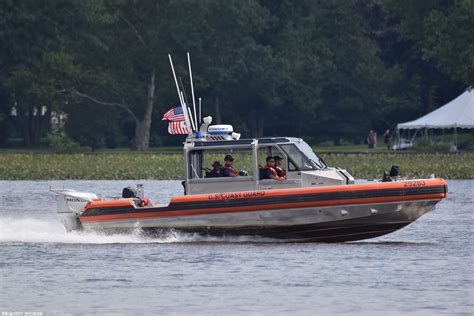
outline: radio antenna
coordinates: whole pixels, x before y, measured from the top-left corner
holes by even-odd
[[[194,120],[196,123],[196,124],[198,123],[197,119],[196,108],[194,92],[193,84],[192,71],[191,66],[190,55],[188,51],[187,54],[188,64],[189,70],[190,80],[192,96],[193,106],[194,116]]]
[[[202,122],[202,118],[201,107],[201,100],[202,100],[200,96],[199,101],[199,124],[203,123]]]
[[[168,54],[169,59],[173,75],[179,98],[183,113],[185,115],[185,119],[187,124],[192,127],[189,118],[187,114],[187,110],[185,105],[184,100],[180,92],[180,91],[176,75],[173,64],[172,59],[170,54]]]

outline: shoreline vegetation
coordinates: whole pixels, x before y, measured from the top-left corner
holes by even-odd
[[[44,152],[31,153],[14,153],[4,152],[0,153],[0,180],[84,180],[123,180],[127,179],[176,180],[182,179],[183,173],[183,158],[181,152],[169,151],[142,153],[124,152],[60,154]],[[320,155],[329,166],[336,166],[347,170],[357,179],[380,179],[384,171],[388,171],[393,163],[400,167],[402,177],[417,178],[426,178],[433,175],[447,179],[474,179],[474,153],[470,152],[462,153],[398,153],[375,151],[377,152],[327,152],[319,150]],[[236,168],[242,168],[237,161],[236,162]]]

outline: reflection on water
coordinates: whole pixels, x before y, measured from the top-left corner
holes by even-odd
[[[0,181],[1,198],[0,217],[0,306],[3,311],[41,311],[47,313],[143,314],[148,312],[168,314],[212,313],[217,314],[279,313],[324,314],[346,313],[370,315],[410,313],[421,314],[474,314],[473,225],[472,180],[449,181],[449,197],[438,205],[435,211],[429,213],[416,222],[392,234],[380,238],[356,242],[332,244],[275,242],[275,240],[243,237],[227,238],[206,237],[169,231],[157,236],[144,236],[138,228],[129,234],[108,235],[97,232],[66,232],[55,216],[55,195],[47,192],[50,185],[57,188],[65,187],[108,195],[119,195],[123,187],[133,185],[136,181]],[[149,196],[158,203],[167,203],[172,194],[178,194],[183,190],[179,181],[143,181]]]

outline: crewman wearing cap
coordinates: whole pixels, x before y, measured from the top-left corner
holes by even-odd
[[[224,165],[222,169],[222,176],[225,177],[237,177],[238,175],[238,171],[234,168],[232,166],[234,159],[231,155],[226,155],[224,158]]]
[[[282,181],[286,178],[280,177],[278,176],[276,171],[275,168],[275,161],[274,157],[270,156],[269,155],[266,159],[266,164],[264,168],[263,169],[262,179],[270,179]]]
[[[287,179],[286,171],[282,166],[282,157],[281,157],[277,155],[273,157],[275,161],[275,166],[274,168],[279,178]]]
[[[214,161],[214,162],[212,165],[213,169],[211,171],[207,172],[206,173],[206,178],[220,177],[224,176],[222,174],[222,166],[220,162],[218,161]]]

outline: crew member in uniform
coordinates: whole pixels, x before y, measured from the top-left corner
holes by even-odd
[[[285,179],[283,178],[278,176],[278,175],[275,169],[275,158],[270,156],[266,158],[266,164],[264,168],[263,169],[262,175],[262,179],[271,179],[278,180],[280,181]]]
[[[212,165],[213,169],[211,171],[207,172],[206,173],[206,178],[222,177],[222,166],[220,162],[218,161],[214,161],[214,162]],[[209,170],[208,168],[207,170]]]
[[[277,174],[280,178],[287,179],[286,171],[282,166],[282,159],[280,156],[276,155],[277,156],[274,156],[275,163],[275,167],[274,168],[277,173]]]
[[[222,176],[225,177],[236,177],[239,175],[237,170],[236,169],[232,167],[233,161],[234,163],[234,158],[230,155],[226,155],[224,158],[224,165],[222,169]]]

